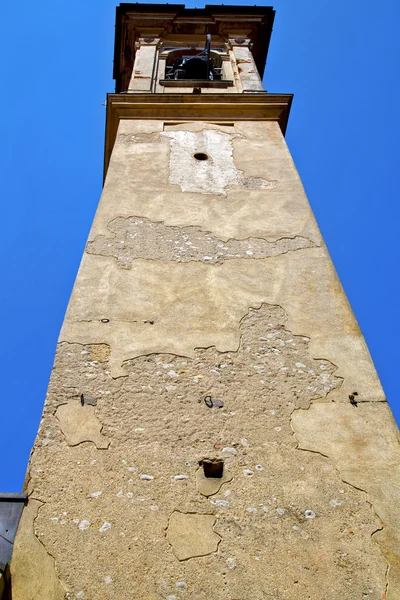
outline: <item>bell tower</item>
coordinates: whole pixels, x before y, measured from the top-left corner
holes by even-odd
[[[28,495],[15,542],[11,570],[13,600],[189,600],[397,600],[400,596],[399,449],[398,432],[365,343],[340,284],[315,221],[284,138],[292,95],[268,93],[261,84],[274,18],[273,8],[212,5],[197,10],[171,4],[122,4],[117,8],[114,68],[116,91],[107,98],[104,187],[61,331],[39,431],[30,459],[25,491]]]

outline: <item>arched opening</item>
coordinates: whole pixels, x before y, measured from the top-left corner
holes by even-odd
[[[221,80],[222,64],[221,57],[215,52],[208,52],[190,48],[186,48],[170,52],[167,59],[165,77],[166,80],[209,80],[207,81]]]

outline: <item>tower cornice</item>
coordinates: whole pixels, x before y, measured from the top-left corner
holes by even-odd
[[[140,94],[108,94],[107,101],[106,131],[105,140],[104,177],[106,175],[120,120],[129,120],[133,119],[150,120],[161,119],[166,121],[171,120],[176,121],[179,114],[179,122],[198,120],[225,122],[230,121],[277,121],[283,133],[285,133],[293,97],[293,94],[272,94],[268,93],[248,94],[220,94],[216,93],[198,94],[187,93],[179,94],[159,94],[144,93]]]

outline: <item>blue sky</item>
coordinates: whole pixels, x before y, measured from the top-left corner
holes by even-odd
[[[1,264],[2,374],[0,454],[2,458],[0,491],[21,491],[29,453],[37,431],[59,331],[92,220],[101,191],[106,92],[113,91],[112,71],[115,0],[85,1],[38,0],[34,3],[23,0],[17,3],[3,3],[0,12],[1,77],[4,89],[0,99],[2,135],[0,173],[3,218]],[[276,0],[273,4],[277,12],[264,81],[267,91],[296,94],[286,137],[314,211],[344,287],[365,336],[396,419],[400,423],[400,402],[397,390],[399,324],[398,313],[399,245],[398,241],[399,187],[398,141],[400,137],[400,120],[398,111],[400,39],[398,32],[400,9],[399,0],[382,0],[378,3],[367,0]],[[203,7],[199,0],[185,5]],[[251,2],[227,2],[223,4],[255,4]]]

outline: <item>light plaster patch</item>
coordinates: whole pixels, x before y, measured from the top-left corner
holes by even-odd
[[[79,402],[71,402],[70,403],[59,406],[57,410],[56,415],[60,423],[60,427],[69,445],[74,446],[84,442],[93,442],[97,448],[102,449],[108,448],[110,442],[106,437],[101,434],[102,424],[95,414],[95,408],[90,405],[86,405],[82,406]]]
[[[171,544],[173,553],[179,561],[183,561],[191,558],[205,556],[217,551],[221,537],[213,530],[216,520],[215,516],[210,514],[189,514],[176,511],[171,516],[168,527],[167,534],[167,540]]]
[[[389,573],[389,600],[396,600],[400,595],[400,514],[398,510],[398,500],[400,496],[400,454],[399,435],[388,405],[384,403],[359,403],[357,407],[347,404],[314,404],[307,410],[296,410],[292,416],[292,425],[301,449],[318,452],[332,459],[343,480],[368,494],[368,498],[377,514],[383,522],[384,529],[374,536],[391,562]]]
[[[170,131],[160,134],[169,137],[171,141],[170,164],[170,174],[169,179],[171,184],[179,185],[183,192],[193,192],[209,194],[221,194],[226,195],[226,187],[235,185],[257,189],[273,189],[278,182],[259,178],[247,178],[234,166],[232,140],[236,134],[231,135],[212,129],[197,132],[187,131]],[[201,153],[207,156],[207,160],[196,160],[195,155]]]
[[[259,259],[282,254],[304,248],[314,247],[314,243],[306,238],[299,236],[292,238],[283,238],[273,241],[253,237],[243,240],[230,239],[224,242],[211,233],[192,226],[182,228],[178,227],[167,226],[160,222],[154,222],[144,217],[135,217],[123,218],[119,217],[109,223],[108,228],[114,237],[98,236],[87,244],[86,251],[91,254],[117,257],[117,264],[122,268],[131,268],[132,261],[138,259],[158,260],[180,262],[198,261],[210,264],[221,263],[225,261],[239,258],[246,259]]]

